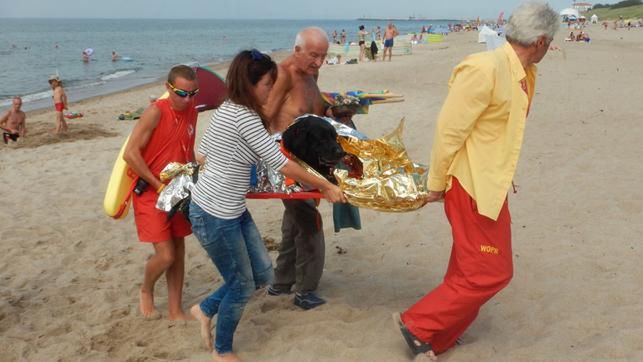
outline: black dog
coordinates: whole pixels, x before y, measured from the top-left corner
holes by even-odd
[[[337,141],[337,133],[334,127],[329,123],[320,117],[311,115],[299,119],[285,131],[282,135],[283,144],[285,149],[314,169],[331,182],[336,184],[337,182],[333,175],[333,171],[338,162],[346,155]]]

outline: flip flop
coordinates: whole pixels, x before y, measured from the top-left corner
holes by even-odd
[[[400,313],[394,313],[392,316],[395,325],[400,331],[403,337],[409,348],[410,348],[414,355],[425,354],[429,352],[432,352],[432,348],[430,344],[420,340],[411,333],[401,319]]]

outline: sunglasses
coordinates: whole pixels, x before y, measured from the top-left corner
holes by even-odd
[[[251,51],[250,49],[250,53],[252,60],[257,61],[264,59],[264,54],[260,52],[256,49],[252,49]]]
[[[182,98],[190,97],[194,97],[197,93],[198,95],[199,90],[198,88],[192,91],[188,91],[176,88],[169,82],[167,83],[174,93],[178,96]]]

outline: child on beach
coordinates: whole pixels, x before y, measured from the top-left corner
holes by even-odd
[[[50,76],[48,81],[53,91],[53,99],[56,116],[56,127],[54,131],[57,134],[65,132],[68,130],[68,126],[65,120],[63,112],[65,110],[67,110],[67,97],[63,88],[62,83],[57,75]]]
[[[182,292],[183,288],[185,248],[184,238],[192,233],[190,225],[185,217],[176,214],[169,218],[167,214],[155,207],[158,197],[165,186],[160,179],[160,173],[169,162],[187,163],[194,161],[194,148],[197,113],[195,109],[195,95],[200,91],[196,74],[192,68],[185,65],[177,65],[170,70],[165,86],[168,92],[168,97],[156,101],[145,110],[131,132],[123,157],[131,169],[140,178],[133,195],[134,217],[139,240],[152,246],[155,254],[145,263],[143,283],[139,292],[139,308],[142,315],[147,318],[156,318],[161,317],[154,305],[154,292],[155,284],[162,274],[166,274],[168,301],[168,319],[173,320],[186,320],[192,318],[182,309]]]
[[[270,284],[274,277],[272,263],[260,234],[246,206],[245,197],[250,180],[250,169],[260,158],[274,169],[289,177],[318,188],[330,202],[346,201],[340,189],[324,179],[320,179],[308,173],[296,163],[287,159],[269,135],[262,110],[277,76],[277,66],[270,57],[254,49],[241,51],[231,63],[226,79],[228,98],[216,111],[198,149],[197,161],[206,163],[205,168],[193,190],[189,212],[193,232],[225,281],[220,287],[199,304],[193,306],[190,311],[200,323],[201,337],[208,348],[213,348],[212,357],[214,361],[241,361],[232,348],[234,334],[248,300],[255,290]],[[218,314],[214,344],[211,335],[211,319]]]

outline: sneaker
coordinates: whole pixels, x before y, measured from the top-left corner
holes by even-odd
[[[278,296],[287,295],[292,293],[292,292],[289,288],[288,290],[279,288],[274,286],[275,285],[270,285],[267,289],[267,294],[271,296]]]
[[[302,309],[307,310],[315,308],[326,303],[326,301],[312,292],[308,292],[304,293],[296,293],[294,300],[294,304]]]

